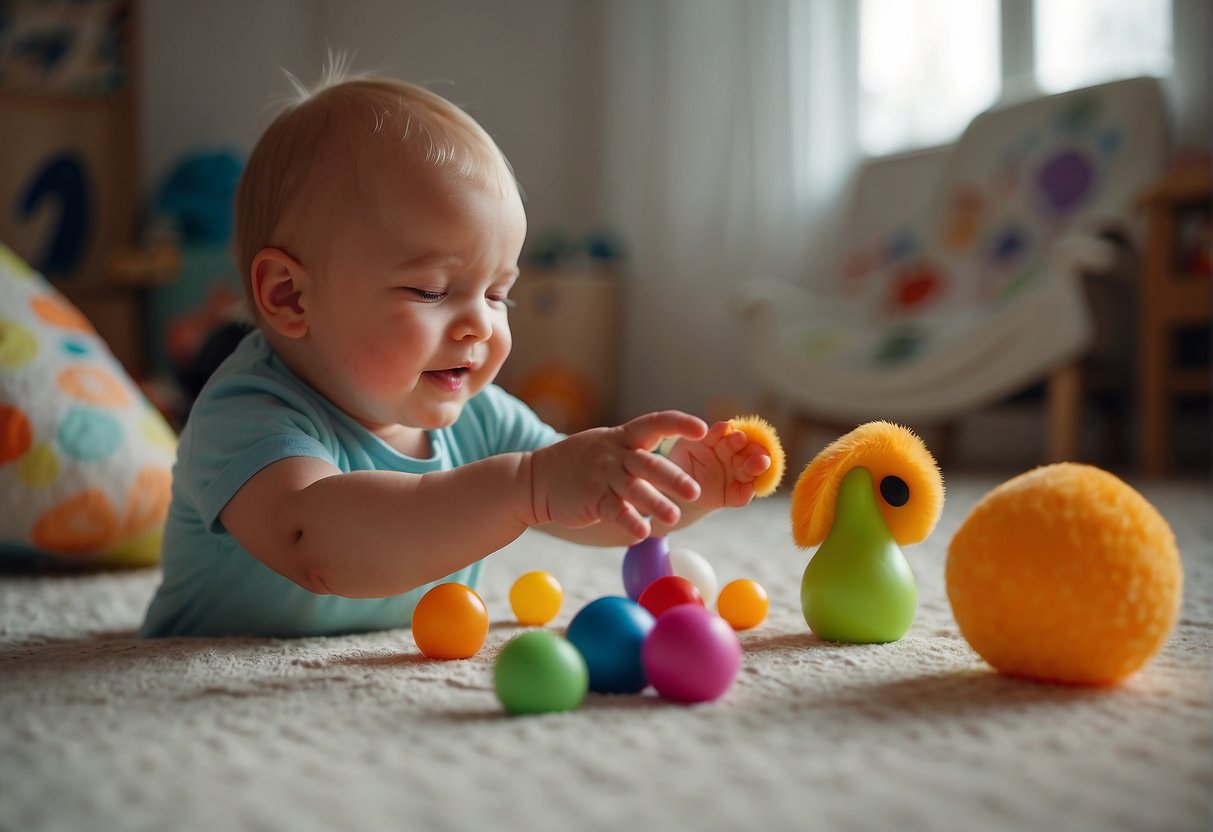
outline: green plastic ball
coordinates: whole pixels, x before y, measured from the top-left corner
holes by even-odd
[[[580,705],[588,689],[589,675],[586,663],[580,652],[562,636],[546,631],[531,631],[516,637],[503,648],[497,658],[495,668],[495,690],[507,712],[517,715],[546,713],[573,710]]]

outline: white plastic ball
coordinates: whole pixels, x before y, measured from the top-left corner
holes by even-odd
[[[714,569],[708,561],[700,554],[690,549],[682,548],[672,548],[669,553],[670,562],[674,574],[690,581],[699,591],[703,597],[705,605],[710,608],[714,603],[718,590],[718,580]]]

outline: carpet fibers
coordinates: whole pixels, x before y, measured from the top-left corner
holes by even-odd
[[[590,550],[531,533],[488,560],[482,591],[494,622],[484,649],[471,660],[435,663],[418,654],[408,630],[305,640],[227,639],[141,641],[132,634],[160,577],[156,569],[118,574],[0,574],[0,830],[301,830],[324,829],[479,830],[797,829],[842,830],[1192,830],[1209,828],[1213,773],[1213,497],[1207,484],[1160,483],[1140,488],[1171,522],[1184,557],[1185,595],[1179,623],[1165,647],[1144,670],[1112,690],[1090,690],[1032,683],[996,675],[972,652],[956,628],[942,583],[947,543],[971,507],[996,480],[956,477],[939,527],[925,543],[905,550],[920,583],[920,608],[911,633],[894,645],[848,646],[823,643],[808,632],[799,609],[799,576],[809,556],[791,543],[786,497],[777,496],[737,512],[719,513],[671,539],[708,557],[723,580],[752,577],[770,590],[773,610],[764,626],[743,634],[743,667],[733,688],[718,702],[690,707],[663,702],[651,690],[636,696],[591,695],[577,712],[524,718],[505,717],[492,690],[493,658],[517,632],[506,598],[512,580],[529,569],[548,569],[564,583],[567,601],[552,627],[560,632],[579,606],[599,595],[621,594],[620,550]]]

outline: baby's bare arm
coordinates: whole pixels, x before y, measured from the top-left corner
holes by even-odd
[[[219,515],[224,526],[258,561],[312,592],[354,597],[384,597],[402,593],[452,573],[509,544],[528,527],[549,523],[571,528],[599,525],[615,527],[626,541],[635,542],[651,533],[646,513],[676,523],[680,515],[675,501],[696,499],[699,485],[672,462],[646,452],[666,435],[701,438],[707,427],[696,418],[671,411],[643,416],[622,426],[578,433],[542,450],[496,456],[448,471],[418,475],[384,471],[342,473],[327,462],[310,458],[289,458],[267,467],[246,482]]]
[[[491,458],[450,471],[419,475],[384,471],[342,472],[324,461],[310,458],[289,458],[268,466],[248,481],[221,512],[221,523],[247,550],[268,567],[312,592],[350,597],[384,597],[405,592],[459,570],[511,542],[531,524],[530,467],[527,455],[516,453]]]

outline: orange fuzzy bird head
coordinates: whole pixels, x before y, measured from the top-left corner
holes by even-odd
[[[938,521],[944,503],[944,485],[937,463],[920,438],[907,428],[883,421],[865,423],[837,439],[821,451],[802,472],[793,491],[791,509],[793,538],[798,545],[805,548],[822,544],[834,522],[839,486],[846,473],[858,466],[867,469],[871,476],[876,503],[894,540],[901,545],[919,542],[928,536]]]

